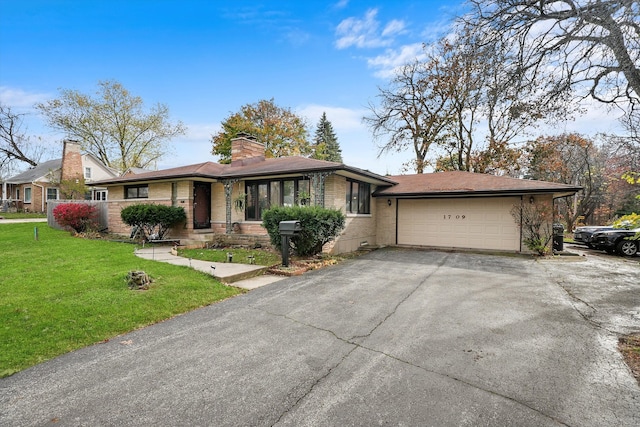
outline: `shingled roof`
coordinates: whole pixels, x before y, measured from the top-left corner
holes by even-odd
[[[6,180],[7,184],[21,184],[34,182],[45,177],[50,173],[60,169],[62,165],[62,158],[43,162],[25,171]]]
[[[214,179],[218,180],[232,178],[252,178],[301,174],[319,172],[336,172],[347,176],[358,177],[371,180],[382,185],[391,185],[395,183],[386,177],[364,170],[338,163],[296,156],[273,158],[255,160],[251,159],[230,164],[220,164],[213,162],[208,162],[161,170],[137,174],[130,174],[94,183],[98,185],[103,185],[147,181],[188,178]]]
[[[458,171],[450,172],[442,172],[422,174],[389,176],[388,178],[397,183],[397,185],[380,189],[373,194],[377,197],[420,197],[429,196],[433,197],[444,196],[477,196],[503,194],[508,195],[544,193],[553,193],[555,198],[573,194],[582,187],[550,182],[515,178]]]

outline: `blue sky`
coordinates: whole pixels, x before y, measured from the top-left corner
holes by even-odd
[[[0,101],[20,111],[30,112],[27,123],[30,133],[39,136],[57,150],[64,136],[48,130],[31,106],[35,103],[56,97],[61,89],[72,89],[87,93],[95,92],[99,80],[118,80],[134,95],[142,96],[147,106],[161,102],[169,107],[172,119],[182,121],[188,128],[187,135],[170,141],[170,154],[158,164],[159,169],[217,159],[210,153],[210,136],[219,130],[223,120],[246,104],[273,98],[276,104],[307,118],[312,132],[323,110],[332,123],[342,149],[345,163],[381,174],[401,172],[403,162],[411,158],[411,153],[377,156],[377,149],[369,131],[361,120],[370,102],[375,102],[379,86],[385,86],[391,69],[421,54],[421,45],[447,32],[447,25],[461,9],[461,1],[429,0],[358,1],[354,0],[317,1],[313,0],[284,1],[118,0],[104,1],[50,0],[1,0],[0,5]]]

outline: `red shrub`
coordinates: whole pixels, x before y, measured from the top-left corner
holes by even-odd
[[[96,219],[96,207],[94,206],[82,203],[66,203],[56,206],[53,210],[53,215],[58,224],[64,227],[72,229],[79,233],[95,227]]]

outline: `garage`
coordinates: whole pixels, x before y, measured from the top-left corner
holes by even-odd
[[[402,245],[500,250],[509,251],[520,251],[520,230],[510,213],[511,208],[520,202],[520,197],[478,197],[472,198],[424,199],[397,199],[397,244]]]
[[[377,200],[377,245],[397,245],[524,252],[529,250],[523,242],[522,229],[511,214],[512,207],[524,203],[539,210],[550,226],[553,218],[553,199],[572,195],[581,188],[558,183],[458,171],[423,174],[387,176],[395,185],[378,188],[373,195]]]

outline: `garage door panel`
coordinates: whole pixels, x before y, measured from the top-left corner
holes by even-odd
[[[519,229],[510,214],[511,207],[520,201],[518,197],[500,198],[444,199],[398,200],[398,244],[425,246],[473,248],[480,249],[519,250],[520,246]]]

